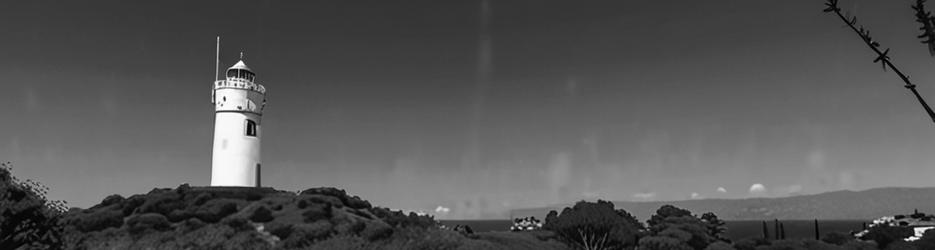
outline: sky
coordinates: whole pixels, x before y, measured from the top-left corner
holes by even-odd
[[[209,185],[214,115],[210,94],[215,58],[215,37],[221,36],[221,68],[231,67],[243,50],[244,60],[267,90],[268,103],[262,121],[263,184],[282,190],[295,191],[321,186],[339,187],[383,207],[427,212],[443,219],[507,218],[509,209],[553,205],[588,199],[647,201],[717,198],[775,197],[880,187],[929,187],[935,174],[935,126],[895,75],[872,62],[875,56],[838,18],[823,12],[820,0],[614,1],[497,0],[419,1],[37,1],[6,2],[0,13],[0,161],[12,161],[14,175],[48,185],[50,199],[67,201],[70,206],[89,207],[111,194],[130,195],[186,184]],[[915,82],[923,96],[935,99],[935,61],[919,41],[910,1],[843,0],[840,7],[856,16],[890,52],[893,62]]]

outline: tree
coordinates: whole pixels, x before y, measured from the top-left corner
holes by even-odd
[[[906,238],[914,235],[914,231],[911,228],[898,226],[890,226],[886,224],[882,224],[875,226],[871,227],[866,234],[861,237],[862,240],[870,240],[875,241],[878,245],[880,249],[884,249],[890,244],[894,242],[902,241]]]
[[[705,248],[712,243],[726,240],[721,236],[725,230],[724,226],[724,222],[719,219],[712,213],[706,213],[700,218],[693,215],[690,211],[670,205],[664,205],[658,209],[647,222],[649,226],[648,230],[651,236],[656,237],[666,237],[675,239],[692,249],[701,250]],[[651,249],[656,246],[644,245],[641,240],[641,247],[647,247]],[[646,243],[653,243],[660,240],[653,240]]]
[[[615,210],[613,203],[607,201],[599,200],[595,203],[583,201],[578,202],[571,208],[566,207],[560,214],[552,210],[547,217],[543,229],[555,232],[560,239],[571,245],[585,249],[622,249],[636,245],[636,240],[639,235],[642,226],[631,214],[621,209]]]
[[[935,230],[930,229],[924,232],[921,238],[911,243],[919,249],[935,249]]]
[[[48,189],[37,182],[29,180],[21,181],[10,173],[11,163],[0,164],[0,249],[16,249],[20,248],[41,249],[62,249],[62,230],[59,224],[59,219],[64,211],[64,203],[60,201],[48,201],[45,196]]]
[[[855,240],[854,236],[845,233],[839,232],[832,232],[825,235],[825,236],[821,238],[821,241],[831,244],[838,245],[843,245],[848,242],[853,241]]]
[[[707,212],[702,215],[701,219],[707,226],[708,234],[722,241],[730,241],[723,235],[726,231],[725,222],[721,220],[713,213]]]

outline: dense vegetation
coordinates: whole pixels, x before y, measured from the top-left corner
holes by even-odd
[[[474,233],[469,230],[450,230],[443,227],[431,217],[376,207],[362,199],[335,188],[314,188],[295,193],[266,188],[194,187],[183,185],[173,189],[154,189],[148,193],[124,197],[117,195],[107,196],[101,203],[86,209],[74,208],[64,213],[64,203],[47,200],[44,195],[47,189],[34,181],[20,181],[11,175],[7,163],[0,170],[0,249],[629,249],[740,250],[803,249],[863,250],[882,249],[935,249],[935,230],[928,232],[919,240],[908,242],[902,240],[913,233],[908,227],[892,226],[872,227],[860,238],[834,231],[817,239],[741,239],[733,241],[724,237],[725,225],[714,213],[694,214],[690,211],[670,205],[661,206],[644,225],[624,209],[616,209],[613,203],[599,200],[595,202],[581,201],[559,213],[553,210],[547,217],[541,230]]]
[[[28,180],[22,181],[13,176],[10,171],[12,165],[8,162],[0,164],[0,249],[17,249],[21,248],[38,249],[58,249],[62,248],[61,235],[62,231],[58,221],[62,213],[64,204],[58,201],[48,201],[45,196],[47,188],[34,181]]]
[[[155,189],[148,193],[125,198],[117,195],[109,196],[101,203],[90,208],[71,211],[63,216],[66,247],[77,249],[107,248],[126,249],[154,248],[159,249],[518,249],[560,249],[564,246],[542,232],[510,235],[495,234],[467,235],[454,231],[441,229],[432,217],[374,207],[368,202],[337,188],[313,188],[296,193],[280,191],[269,188],[213,187],[191,187],[183,185],[174,189]],[[525,244],[529,247],[517,247],[511,244]]]

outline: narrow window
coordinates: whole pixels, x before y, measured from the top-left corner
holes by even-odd
[[[246,135],[249,136],[253,136],[255,137],[257,132],[256,125],[257,124],[253,121],[248,119],[247,121],[246,130]]]

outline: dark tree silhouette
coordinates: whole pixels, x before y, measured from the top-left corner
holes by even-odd
[[[566,208],[559,214],[553,210],[547,216],[543,229],[555,232],[562,240],[576,247],[586,249],[622,249],[633,246],[642,226],[632,215],[621,209],[615,210],[613,203],[607,201],[599,200],[595,203],[583,201],[578,202],[571,208]]]
[[[702,222],[706,223],[708,231],[708,234],[714,237],[719,240],[723,241],[730,242],[724,234],[726,231],[725,221],[721,220],[713,213],[707,212],[702,215],[701,218]]]
[[[657,210],[656,214],[652,215],[650,219],[647,223],[650,236],[640,240],[640,249],[692,249],[701,250],[706,248],[710,244],[715,242],[722,241],[723,237],[720,234],[724,231],[723,224],[713,213],[706,213],[700,218],[693,215],[690,211],[670,205],[664,205]]]
[[[863,235],[862,240],[871,240],[876,242],[881,249],[885,248],[890,244],[894,242],[903,241],[903,239],[912,236],[914,233],[913,229],[907,227],[895,226],[890,226],[885,224],[881,224],[883,225],[874,226],[870,228],[867,234]]]
[[[21,181],[10,173],[11,163],[0,164],[0,249],[17,249],[21,248],[38,249],[62,249],[62,230],[59,224],[59,219],[64,210],[64,203],[59,201],[48,201],[45,196],[48,189],[37,182],[29,180]]]

